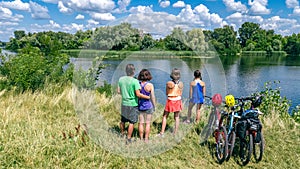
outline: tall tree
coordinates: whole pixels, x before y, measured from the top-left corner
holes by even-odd
[[[25,36],[26,35],[24,30],[16,30],[18,31],[14,31],[14,35],[17,40],[19,40]]]
[[[256,23],[248,22],[246,22],[241,25],[241,26],[238,30],[240,43],[242,48],[246,47],[247,41],[247,40],[251,40],[252,39],[254,34],[256,33],[258,33],[256,32],[260,30],[260,25]]]
[[[195,51],[199,51],[203,52],[207,50],[208,48],[208,44],[206,43],[204,34],[202,30],[202,29],[197,28],[199,29],[193,29],[187,32],[186,35],[186,45],[191,49]]]

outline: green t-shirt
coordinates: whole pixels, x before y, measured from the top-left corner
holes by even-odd
[[[124,76],[120,78],[118,84],[120,88],[122,97],[122,105],[127,106],[138,106],[138,98],[135,93],[136,90],[140,90],[140,88],[141,88],[138,80],[132,77],[128,76]]]

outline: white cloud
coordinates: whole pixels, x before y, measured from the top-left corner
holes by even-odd
[[[151,33],[155,38],[159,37],[163,37],[171,33],[174,27],[181,27],[185,31],[190,30],[195,27],[208,28],[212,28],[221,27],[227,24],[218,14],[213,13],[209,13],[209,9],[204,5],[200,5],[192,9],[191,5],[186,5],[177,16],[175,15],[163,12],[155,12],[149,7],[142,6],[138,7],[134,7],[129,11],[133,12],[127,17],[122,20],[118,20],[118,22],[127,22],[133,25],[132,26],[140,29],[147,33]]]
[[[95,20],[110,21],[117,19],[110,13],[90,13],[90,16]]]
[[[232,23],[234,23],[236,25],[240,25],[245,22],[252,22],[257,23],[261,23],[265,20],[260,16],[251,16],[243,14],[239,12],[237,12],[230,15],[225,18],[227,22]]]
[[[42,0],[43,2],[56,4],[61,0]]]
[[[165,8],[169,6],[170,6],[170,1],[169,0],[165,0],[163,1],[159,0],[160,7]]]
[[[118,2],[117,2],[119,6],[119,8],[117,8],[121,11],[120,12],[126,11],[127,6],[130,4],[131,0],[118,0]]]
[[[107,12],[111,12],[115,7],[115,2],[112,0],[88,0],[82,1],[84,0],[63,0],[61,1],[66,8],[72,9],[72,11],[94,11],[103,13]]]
[[[0,26],[2,27],[9,26],[15,26],[20,25],[18,23],[14,22],[0,22]]]
[[[12,16],[12,11],[10,9],[6,8],[4,8],[0,6],[0,9],[1,19],[3,19],[3,17],[7,18]]]
[[[233,26],[235,30],[236,30],[241,27],[241,26],[244,22],[248,22],[259,23],[259,24],[264,22],[264,19],[260,16],[252,16],[246,15],[242,13],[238,12],[237,12],[235,13],[234,13],[226,17],[225,19],[229,25]]]
[[[300,7],[298,6],[296,6],[293,11],[293,15],[300,16]]]
[[[0,6],[11,9],[26,11],[29,11],[30,5],[28,3],[24,3],[20,0],[14,0],[16,1],[7,2],[3,1],[5,2],[0,2]]]
[[[99,23],[99,22],[92,19],[90,19],[86,22],[88,22],[88,24],[93,25],[98,25]]]
[[[66,25],[68,24],[63,25],[63,30],[67,32],[73,32],[73,33],[77,31],[82,30],[84,29],[84,25],[82,24],[71,23],[71,25]]]
[[[245,13],[247,12],[247,8],[246,5],[242,4],[241,1],[235,2],[235,0],[223,0],[224,5],[228,8],[227,9],[231,10],[232,11],[236,11]]]
[[[32,18],[37,19],[49,19],[50,17],[48,13],[48,11],[47,7],[44,7],[34,2],[30,1],[30,10]]]
[[[298,32],[299,30],[299,23],[296,22],[298,21],[294,19],[290,19],[282,18],[278,16],[273,16],[273,17],[266,19],[265,20],[261,25],[261,28],[264,29],[269,30],[267,29],[272,29],[277,33],[284,35],[290,35],[294,32]]]
[[[178,1],[172,5],[174,8],[181,8],[185,7],[185,5],[184,1]]]
[[[49,22],[51,26],[51,27],[57,29],[55,28],[60,28],[61,26],[53,21],[54,20],[50,20]]]
[[[252,0],[254,1],[249,0],[248,3],[251,6],[250,11],[255,14],[270,14],[271,10],[266,7],[268,3],[268,0]]]
[[[59,11],[62,13],[72,13],[73,12],[72,9],[68,8],[64,5],[62,1],[59,1],[58,4]]]
[[[79,14],[74,18],[77,20],[83,20],[85,18],[84,15]]]
[[[12,22],[19,22],[25,17],[22,15],[18,15],[20,14],[13,15],[12,11],[10,9],[6,8],[4,8],[0,6],[0,21],[3,20],[3,21]]]
[[[31,24],[29,32],[36,32],[51,31],[58,32],[58,31],[70,33],[74,33],[78,31],[78,30],[82,30],[84,29],[84,25],[80,24],[73,23],[69,24],[65,24],[61,26],[53,21],[51,20],[50,19],[49,24],[39,25],[41,24]]]
[[[287,8],[293,8],[297,6],[299,6],[299,4],[298,0],[287,0],[285,1]]]
[[[131,7],[129,11],[131,13],[152,13],[153,12],[152,7],[153,6],[140,6],[140,5],[136,7]]]

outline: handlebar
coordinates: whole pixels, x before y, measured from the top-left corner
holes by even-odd
[[[211,101],[212,97],[208,96],[204,96],[205,98],[209,98]]]

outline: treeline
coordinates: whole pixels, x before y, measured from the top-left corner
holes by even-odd
[[[185,32],[180,28],[174,28],[172,32],[165,37],[158,39],[154,39],[151,34],[146,34],[139,30],[134,28],[126,22],[116,26],[109,26],[96,28],[95,30],[79,31],[74,34],[72,34],[61,32],[54,32],[50,31],[46,32],[30,33],[26,34],[25,31],[19,30],[14,32],[15,37],[10,39],[10,40],[6,45],[6,49],[14,51],[18,51],[26,46],[38,47],[44,53],[49,54],[58,50],[81,49],[110,50],[125,50],[129,51],[148,50],[186,51],[198,51],[203,52],[212,51],[216,51],[221,54],[234,55],[246,51],[264,51],[268,53],[271,53],[275,51],[283,51],[290,55],[300,55],[300,33],[287,36],[283,36],[279,34],[275,34],[274,30],[263,30],[258,23],[244,22],[236,32],[232,26],[226,26],[212,30],[204,30],[197,28]]]

